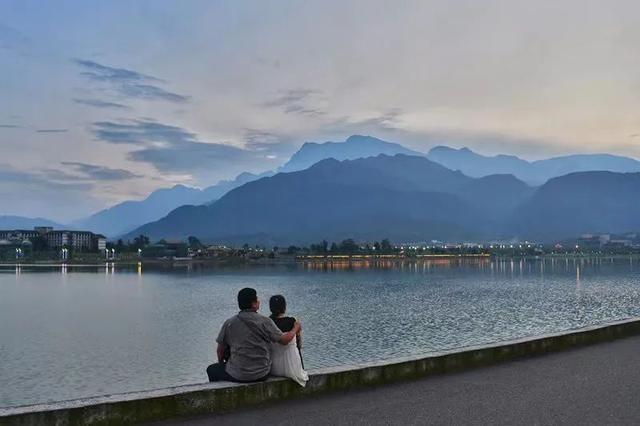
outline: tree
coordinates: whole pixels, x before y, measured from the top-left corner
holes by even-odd
[[[383,239],[381,243],[380,248],[383,253],[389,253],[392,251],[392,247],[389,240],[387,239]]]
[[[197,237],[193,236],[189,236],[188,239],[188,245],[193,249],[198,249],[203,247],[203,245]]]
[[[145,247],[149,245],[150,241],[148,237],[144,235],[140,234],[139,236],[135,237],[133,243],[130,247],[134,250],[142,249]]]
[[[347,239],[342,241],[340,245],[339,250],[344,253],[350,254],[359,252],[359,245],[355,243],[356,242],[352,239]]]
[[[49,248],[48,246],[47,239],[42,236],[38,236],[30,239],[30,240],[32,244],[32,249],[34,252],[38,252],[45,251]]]
[[[300,249],[299,247],[292,245],[288,247],[287,252],[289,254],[294,254],[301,250]]]

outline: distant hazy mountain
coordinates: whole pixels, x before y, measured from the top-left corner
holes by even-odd
[[[32,218],[17,216],[0,216],[0,229],[5,230],[17,229],[21,229],[30,230],[37,226],[48,226],[53,227],[57,229],[68,229],[68,226],[63,225],[44,218]]]
[[[184,205],[197,205],[214,201],[230,190],[250,181],[269,174],[256,175],[248,173],[243,173],[231,181],[222,181],[215,185],[202,189],[187,187],[183,185],[177,185],[171,188],[165,188],[154,191],[146,199],[138,201],[126,201],[99,212],[87,218],[74,222],[73,225],[79,228],[102,233],[110,237],[122,235],[141,225],[162,217],[177,207]]]
[[[531,162],[509,155],[485,156],[474,152],[467,148],[455,149],[444,146],[440,146],[429,150],[428,158],[453,170],[459,170],[468,176],[479,177],[495,174],[511,174],[524,181],[534,185],[540,185],[552,178],[576,172],[589,171],[640,172],[640,161],[631,158],[606,154],[569,155]]]
[[[552,179],[537,190],[530,200],[517,209],[512,220],[513,231],[521,237],[551,241],[558,241],[564,238],[576,237],[583,233],[618,233],[640,229],[640,173],[618,173],[597,171],[575,173]]]
[[[482,238],[496,233],[495,226],[501,225],[498,219],[513,212],[512,204],[530,194],[531,189],[511,176],[501,176],[482,179],[474,179],[446,168],[423,157],[400,155],[392,156],[379,156],[341,162],[333,159],[324,160],[303,171],[284,173],[254,181],[233,190],[209,206],[186,206],[176,209],[163,219],[137,229],[129,235],[146,234],[153,240],[161,238],[185,238],[192,234],[205,240],[239,244],[246,242],[268,244],[308,243],[320,239],[342,239],[350,237],[360,240],[390,238],[395,241],[420,241],[434,239]]]
[[[333,158],[337,160],[348,160],[376,156],[380,154],[393,155],[397,154],[416,155],[424,155],[424,154],[408,149],[399,144],[387,142],[370,136],[354,135],[342,142],[326,142],[322,143],[310,142],[305,143],[291,158],[286,164],[278,169],[278,172],[287,172],[303,170],[322,160],[329,158]]]

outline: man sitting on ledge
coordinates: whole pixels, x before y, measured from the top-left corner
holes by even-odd
[[[255,290],[251,288],[244,288],[238,292],[238,303],[240,310],[238,314],[225,321],[216,340],[218,344],[217,349],[218,362],[209,366],[207,372],[210,381],[254,382],[264,380],[268,377],[271,366],[270,342],[276,342],[285,345],[295,338],[301,327],[297,321],[291,331],[283,333],[270,318],[257,313],[260,307],[260,301]]]

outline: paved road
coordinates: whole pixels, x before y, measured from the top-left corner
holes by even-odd
[[[186,421],[160,424],[217,425],[301,425],[371,425],[412,424],[455,425],[468,424],[553,425],[564,424],[587,425],[640,424],[640,336],[622,340],[460,373],[422,379],[417,381],[279,403],[229,414],[197,418]]]

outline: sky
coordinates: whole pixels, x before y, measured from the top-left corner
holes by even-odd
[[[508,153],[532,160],[570,153],[606,152],[640,158],[640,25],[640,3],[632,1],[563,0],[538,2],[513,0],[457,1],[343,1],[195,1],[43,1],[1,0],[0,5],[0,214],[45,217],[64,222],[82,217],[123,200],[144,198],[153,190],[178,184],[204,187],[246,171],[261,172],[280,167],[305,141],[343,140],[351,134],[369,134],[425,152],[435,145],[465,146],[484,154]]]

